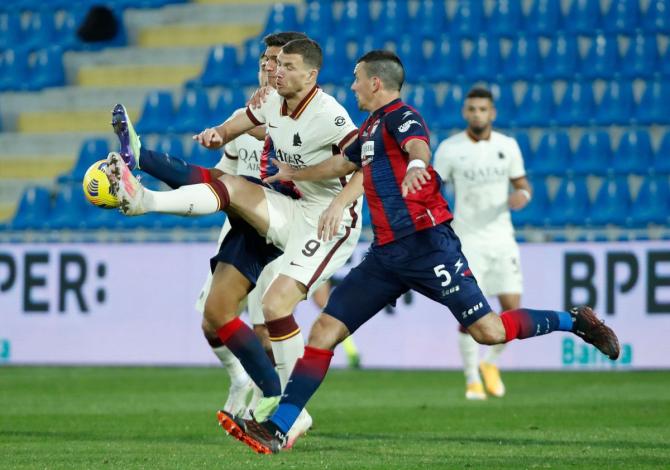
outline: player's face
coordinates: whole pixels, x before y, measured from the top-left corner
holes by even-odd
[[[372,111],[371,106],[375,84],[373,79],[368,76],[364,63],[359,62],[354,69],[354,80],[351,86],[351,90],[355,93],[359,109],[366,111]]]
[[[304,90],[311,83],[310,78],[310,74],[314,71],[305,64],[301,55],[297,54],[287,54],[280,52],[277,58],[276,87],[279,94],[286,98],[290,98]]]
[[[266,66],[268,59],[264,54],[259,61],[259,70],[258,75],[259,87],[263,87],[268,85],[268,74],[266,70]]]
[[[264,67],[267,74],[267,84],[272,87],[276,89],[276,82],[277,60],[278,55],[282,48],[278,46],[269,46],[266,50],[264,55],[266,60]]]
[[[469,128],[476,134],[486,133],[490,129],[496,114],[494,106],[490,99],[486,98],[468,98],[465,102],[462,113],[464,118],[467,122]]]

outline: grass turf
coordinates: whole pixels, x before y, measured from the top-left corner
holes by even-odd
[[[176,468],[351,469],[480,468],[620,468],[667,467],[670,463],[670,372],[619,372],[505,373],[508,397],[468,403],[464,397],[461,372],[393,371],[332,371],[308,408],[316,421],[313,430],[296,444],[295,449],[273,456],[259,456],[228,436],[217,426],[215,412],[225,399],[228,378],[222,370],[202,368],[60,368],[0,367],[0,468],[97,468]]]

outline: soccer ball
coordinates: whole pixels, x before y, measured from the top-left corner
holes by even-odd
[[[115,208],[120,205],[116,196],[113,192],[108,178],[105,172],[107,163],[104,159],[96,162],[87,169],[82,182],[84,194],[87,200],[92,204],[98,207],[105,208]]]

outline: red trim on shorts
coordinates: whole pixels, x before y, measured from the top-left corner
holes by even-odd
[[[333,256],[337,250],[346,240],[349,236],[351,232],[350,226],[345,228],[346,233],[335,245],[327,255],[318,267],[316,271],[306,286],[308,291],[314,283],[319,277],[324,270],[326,266]]]

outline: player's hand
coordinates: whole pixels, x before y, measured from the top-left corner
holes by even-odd
[[[334,199],[325,211],[320,216],[317,228],[317,234],[319,239],[326,242],[332,240],[338,231],[342,220],[344,208],[340,203],[335,200]]]
[[[268,184],[273,183],[279,181],[291,181],[293,178],[295,173],[295,169],[289,165],[274,158],[271,158],[271,163],[273,163],[278,169],[277,173],[264,179],[263,182]]]
[[[508,202],[509,208],[513,210],[519,210],[523,208],[528,204],[529,200],[527,196],[523,192],[519,190],[515,190],[509,195]]]
[[[215,128],[207,128],[198,134],[193,136],[193,140],[197,141],[201,145],[209,149],[220,149],[223,145],[223,138]]]
[[[266,101],[268,96],[273,89],[269,86],[265,86],[257,89],[248,101],[247,104],[250,108],[256,109],[260,108],[265,101]]]
[[[428,183],[432,179],[427,169],[415,167],[408,170],[401,185],[402,193],[402,197],[405,197],[409,194],[413,194],[422,189],[422,186]]]

